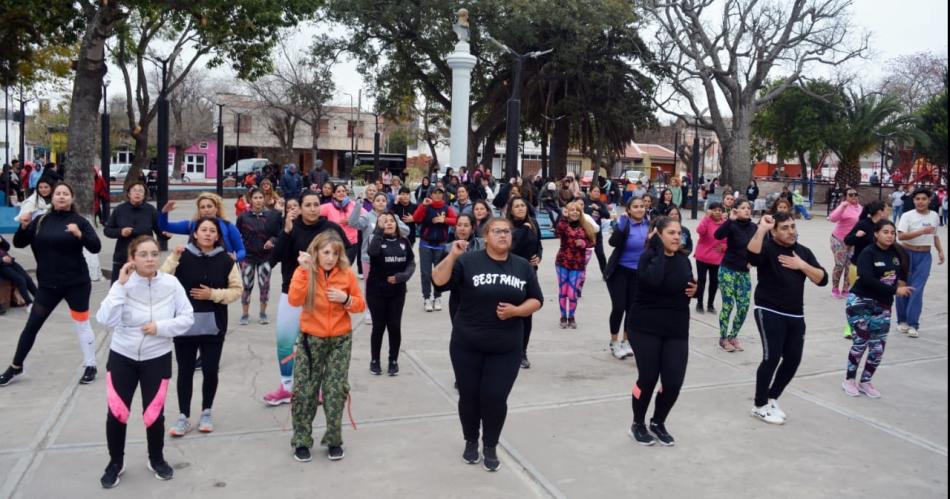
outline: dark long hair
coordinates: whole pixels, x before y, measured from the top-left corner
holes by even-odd
[[[860,215],[860,219],[869,219],[876,213],[885,209],[887,205],[884,201],[880,200],[873,200],[865,204]]]
[[[218,237],[213,246],[216,248],[223,245],[223,234],[217,219],[213,217],[201,217],[196,220],[195,221],[190,233],[188,242],[196,246],[197,247],[195,235],[202,224],[206,222],[212,223],[218,232]]]
[[[540,230],[536,221],[531,217],[530,210],[530,204],[525,198],[519,197],[513,197],[508,200],[505,211],[505,217],[512,223],[513,227],[517,221],[514,217],[512,210],[513,203],[519,200],[525,203],[526,207],[526,213],[524,221],[539,237],[540,235]]]

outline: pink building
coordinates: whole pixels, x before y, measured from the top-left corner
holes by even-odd
[[[182,165],[182,172],[192,181],[217,178],[217,159],[218,149],[216,140],[209,140],[199,142],[184,150],[184,159]],[[169,164],[174,165],[176,151],[174,148],[169,148]]]

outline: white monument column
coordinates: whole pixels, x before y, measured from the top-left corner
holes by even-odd
[[[452,27],[459,39],[456,44],[453,52],[445,59],[452,71],[451,117],[450,138],[450,166],[457,171],[461,167],[474,165],[467,165],[467,151],[469,132],[469,109],[471,86],[471,72],[478,59],[470,54],[469,36],[468,13],[466,9],[460,9],[458,13],[458,22]]]

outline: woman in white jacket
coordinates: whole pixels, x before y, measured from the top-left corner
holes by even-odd
[[[159,480],[172,479],[173,470],[163,458],[164,418],[164,403],[172,370],[172,349],[174,337],[186,333],[194,322],[193,309],[183,287],[175,276],[158,272],[160,254],[158,244],[151,236],[140,236],[129,244],[129,261],[121,268],[118,278],[101,304],[96,316],[97,321],[113,331],[107,366],[107,393],[108,411],[106,429],[110,461],[100,481],[103,488],[111,488],[119,483],[119,476],[124,470],[124,449],[127,425],[133,396],[137,385],[141,385],[144,423],[146,428],[149,459],[148,467]]]

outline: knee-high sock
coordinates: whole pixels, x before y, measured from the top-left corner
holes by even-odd
[[[84,366],[96,366],[96,353],[95,336],[92,328],[88,320],[79,321],[73,320],[74,327],[78,335],[79,342],[83,357]]]

